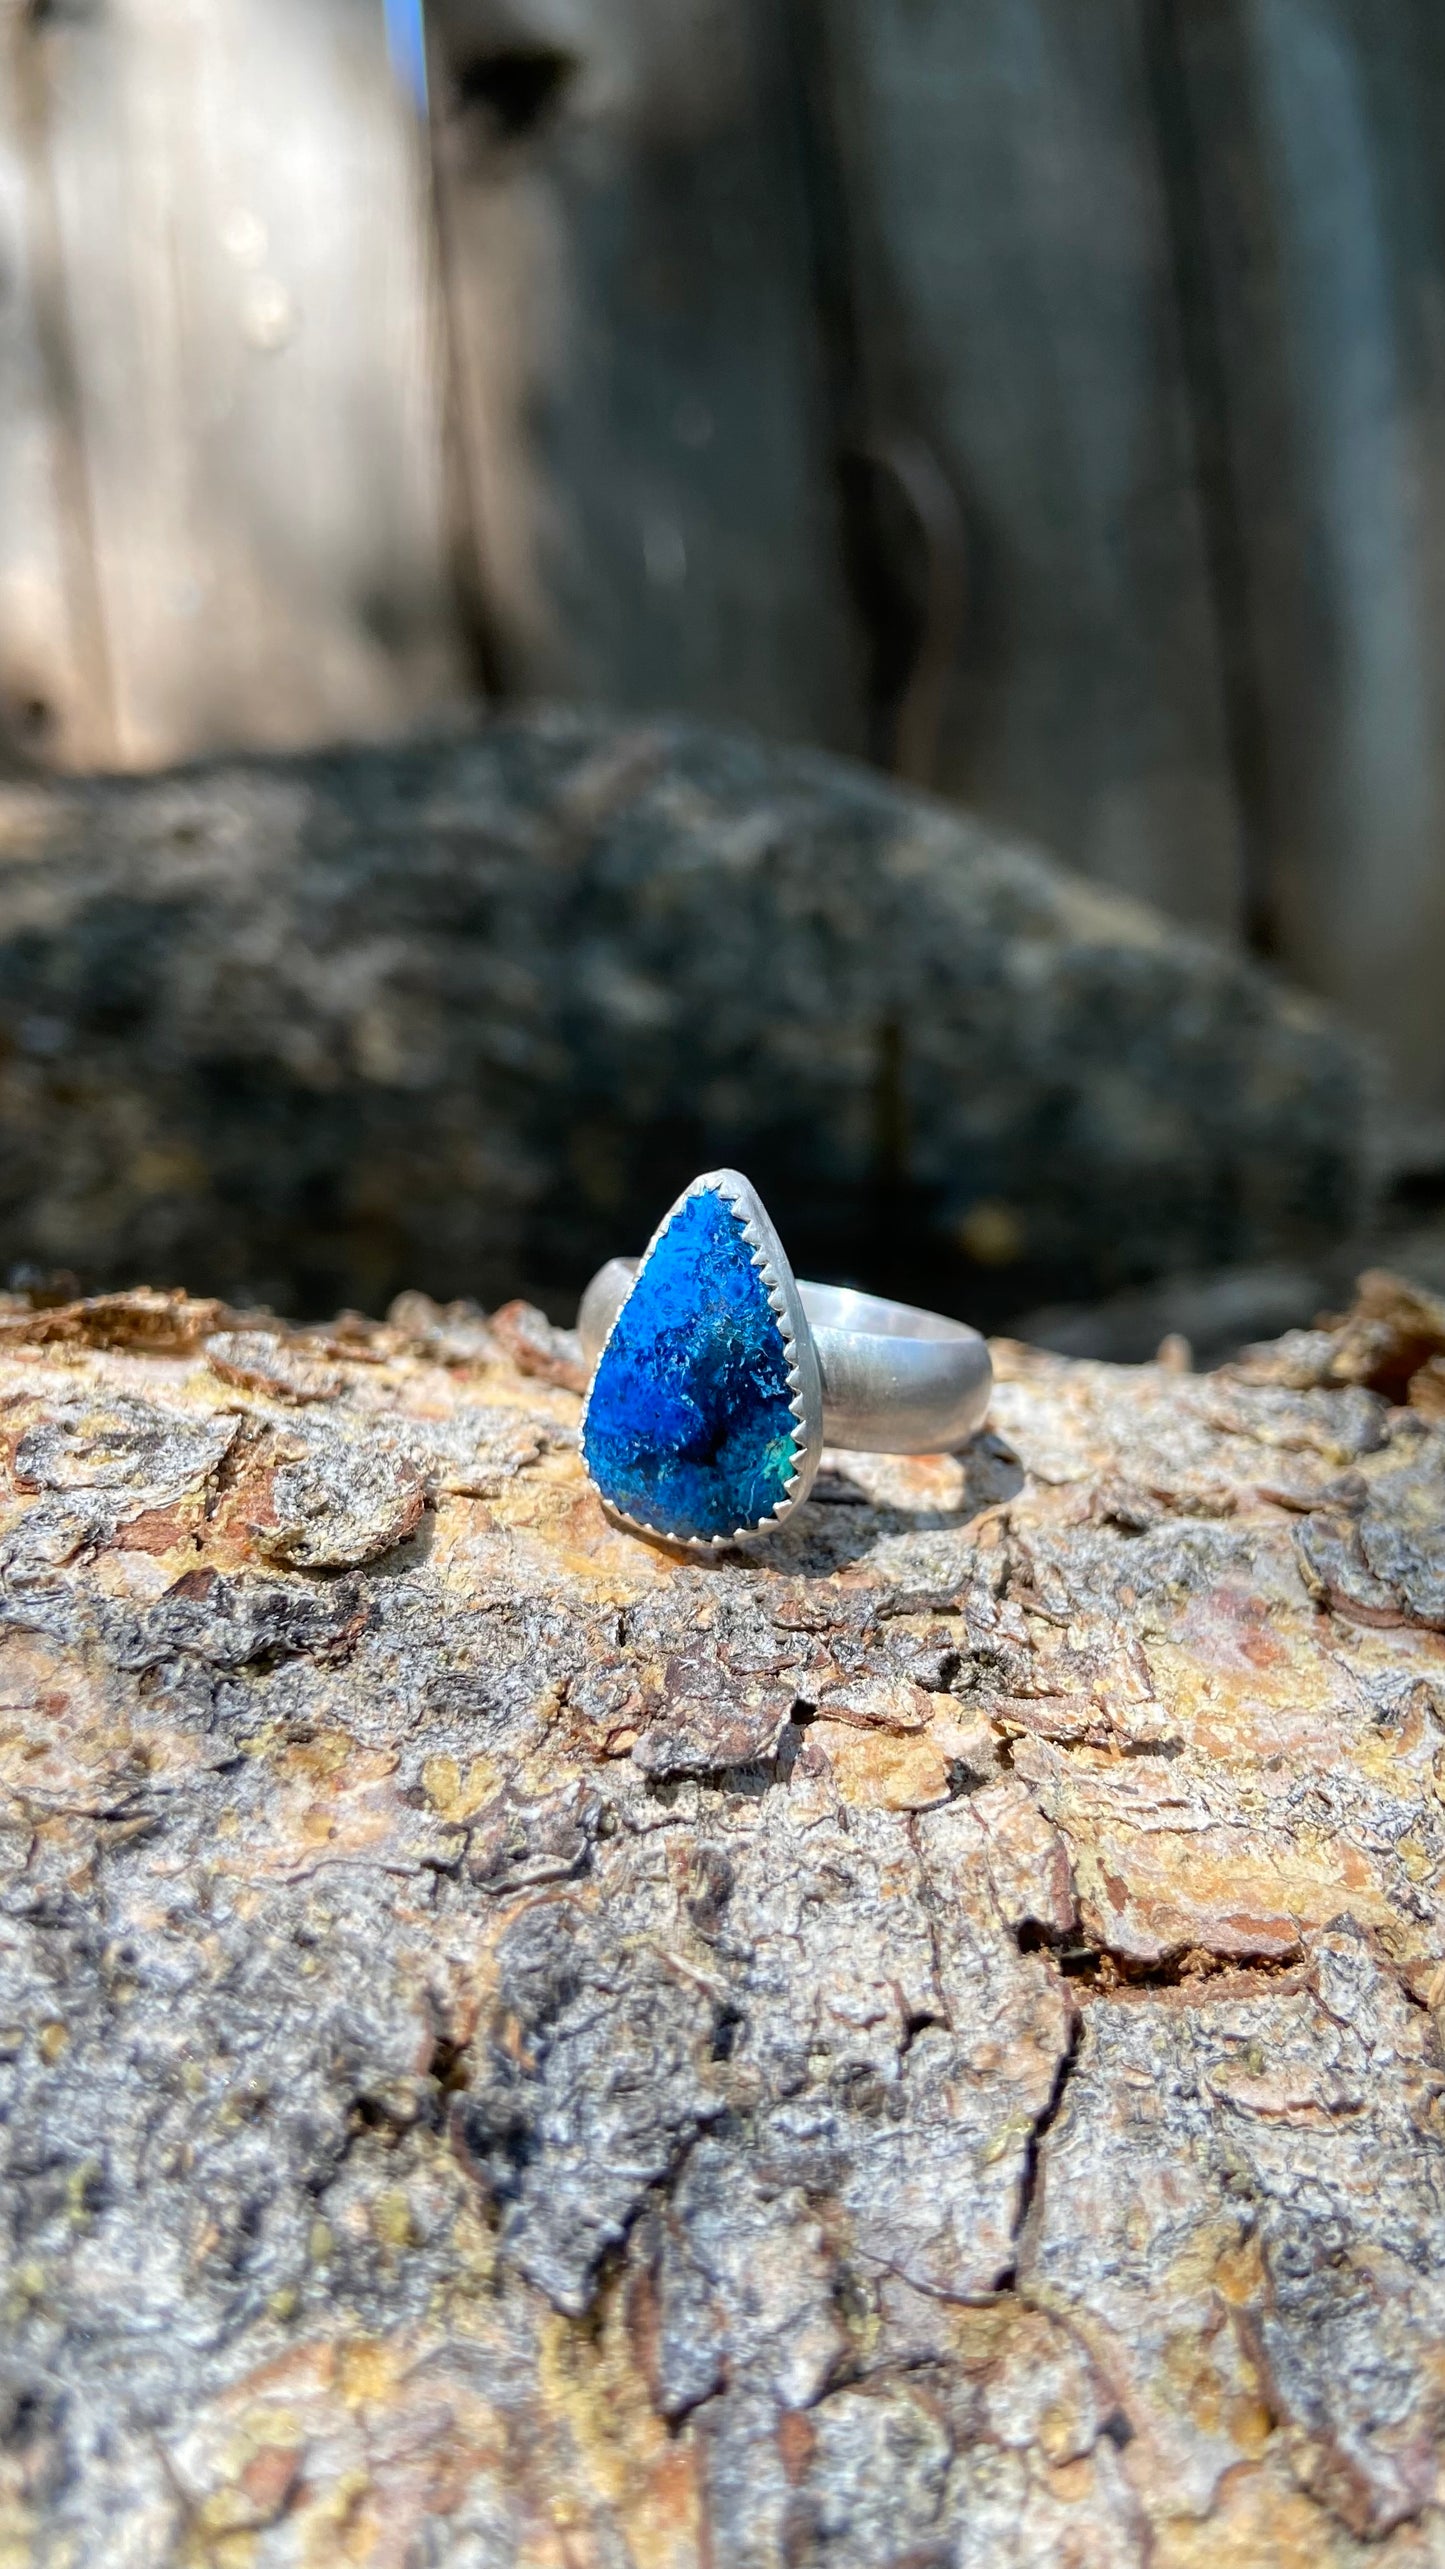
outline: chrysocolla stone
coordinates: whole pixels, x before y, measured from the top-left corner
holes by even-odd
[[[736,1214],[724,1197],[709,1189],[686,1199],[650,1252],[608,1340],[591,1388],[583,1439],[586,1467],[608,1502],[661,1534],[707,1539],[759,1524],[782,1503],[796,1464],[786,1343]]]

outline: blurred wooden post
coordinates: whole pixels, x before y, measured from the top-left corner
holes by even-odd
[[[0,0],[0,491],[0,761],[103,765],[115,757],[115,737],[107,655],[98,612],[88,501],[64,319],[64,285],[45,137],[36,43],[24,0]]]
[[[149,766],[223,744],[281,746],[393,731],[459,692],[463,683],[442,509],[435,292],[422,139],[389,70],[381,11],[338,0],[106,0],[79,16],[11,17],[12,112],[30,100],[23,222],[54,246],[49,319],[52,490],[56,439],[75,441],[65,539],[91,549],[91,589],[114,706],[109,722],[85,704],[50,744],[59,764],[107,753],[124,766]],[[10,419],[0,439],[12,483],[17,435]],[[76,623],[75,581],[56,581]]]
[[[1239,828],[1166,214],[1136,0],[976,0],[966,9],[909,6],[909,0],[795,0],[809,30],[817,113],[833,120],[848,194],[858,404],[877,454],[906,437],[922,443],[961,510],[967,602],[944,688],[935,782],[1105,880],[1209,926],[1236,928],[1242,907]]]
[[[863,749],[860,639],[843,572],[834,483],[834,432],[815,324],[810,223],[783,22],[774,0],[600,0],[564,9],[549,0],[431,0],[433,107],[449,296],[484,557],[505,673],[519,693],[553,692],[647,710],[665,706],[743,719],[774,735]]]
[[[1281,962],[1377,1036],[1407,1105],[1445,1115],[1445,312],[1445,20],[1436,0],[1372,8],[1356,0],[1169,0],[1184,70],[1222,375],[1231,493],[1248,575],[1246,644],[1262,704],[1268,759],[1260,781],[1263,833],[1273,853]]]

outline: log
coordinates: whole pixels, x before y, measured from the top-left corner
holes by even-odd
[[[536,2569],[1262,2568],[1421,2569],[1442,2558],[1442,1725],[1445,1721],[1445,1306],[1376,1276],[1352,1316],[1204,1375],[1081,1364],[1000,1342],[993,1423],[962,1457],[830,1457],[810,1502],[768,1548],[700,1569],[610,1529],[579,1468],[575,1345],[537,1314],[401,1300],[386,1323],[291,1328],[160,1291],[0,1311],[0,1733],[6,2260],[2,2517],[8,2555],[46,2561],[536,2564]]]
[[[799,1272],[849,1277],[988,1321],[1167,1274],[1310,1256],[1348,1235],[1363,1193],[1365,1074],[1349,1041],[1237,957],[1077,881],[986,829],[845,764],[681,722],[629,727],[598,714],[522,717],[449,744],[0,793],[0,1255],[115,1286],[161,1272],[197,1291],[316,1316],[347,1302],[375,1312],[405,1286],[495,1300],[522,1287],[560,1316],[604,1258],[641,1247],[667,1199],[707,1166],[741,1165],[774,1207]]]

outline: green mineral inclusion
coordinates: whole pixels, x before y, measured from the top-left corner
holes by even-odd
[[[782,1504],[797,1464],[786,1344],[737,1214],[725,1198],[710,1188],[685,1198],[657,1239],[615,1324],[594,1376],[583,1431],[583,1452],[592,1479],[607,1502],[660,1534],[693,1539],[721,1538],[762,1523]]]

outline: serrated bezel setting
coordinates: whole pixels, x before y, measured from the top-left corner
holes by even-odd
[[[773,1224],[754,1186],[739,1171],[723,1169],[700,1174],[678,1197],[656,1227],[631,1284],[614,1317],[591,1377],[595,1385],[614,1333],[647,1272],[651,1256],[687,1203],[707,1191],[720,1196],[738,1218],[741,1234],[759,1274],[783,1340],[794,1426],[792,1466],[782,1500],[766,1517],[725,1534],[706,1537],[677,1533],[639,1520],[597,1491],[609,1520],[636,1536],[702,1557],[713,1557],[734,1547],[761,1542],[782,1527],[810,1493],[823,1451],[823,1405],[821,1376],[815,1344],[793,1272]],[[592,1392],[590,1384],[579,1425],[585,1459],[585,1433]]]

